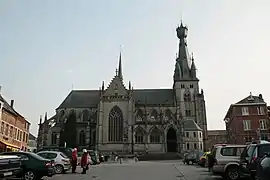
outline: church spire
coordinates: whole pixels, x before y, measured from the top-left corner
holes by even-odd
[[[192,64],[192,58],[190,56],[187,45],[187,34],[188,30],[187,26],[183,25],[182,21],[181,20],[181,25],[176,28],[177,36],[179,40],[179,50],[177,54],[175,69],[174,77],[174,81],[180,81],[184,80],[184,81],[188,80],[192,80],[196,79],[196,78],[192,76],[192,68],[195,69],[196,69],[195,66],[194,61]],[[196,76],[196,71],[195,74]],[[193,68],[192,65],[193,64]]]
[[[196,69],[197,71],[194,61],[194,57],[192,52],[191,61],[192,61],[191,66],[191,76],[193,79],[197,79],[196,74]]]
[[[123,78],[122,71],[122,62],[121,57],[121,53],[120,51],[119,61],[118,68],[118,72],[117,76],[122,79]]]

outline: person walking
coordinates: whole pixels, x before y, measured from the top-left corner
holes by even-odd
[[[207,157],[208,159],[208,171],[211,172],[215,162],[215,159],[212,153],[213,152],[209,153]]]
[[[78,156],[77,152],[77,148],[74,148],[72,151],[72,158],[71,162],[72,168],[72,173],[76,173],[77,162]]]
[[[83,149],[83,153],[81,159],[81,164],[82,170],[83,168],[82,174],[86,174],[86,172],[88,169],[89,164],[88,159],[88,153],[86,149]]]

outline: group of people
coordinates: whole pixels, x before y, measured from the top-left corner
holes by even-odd
[[[83,153],[82,155],[80,164],[82,168],[82,174],[86,174],[86,173],[89,168],[89,163],[90,165],[89,159],[89,155],[86,149],[83,149]],[[78,153],[77,148],[74,148],[72,151],[72,156],[71,163],[72,169],[72,173],[76,173],[76,171],[78,160]]]

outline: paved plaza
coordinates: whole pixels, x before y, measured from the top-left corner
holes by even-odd
[[[221,180],[221,177],[215,177],[208,173],[206,168],[199,167],[195,165],[185,165],[181,162],[177,161],[153,161],[151,162],[132,162],[120,164],[101,164],[96,166],[92,166],[88,172],[84,175],[79,173],[81,169],[77,169],[78,174],[73,174],[69,173],[62,175],[57,175],[53,177],[44,179],[49,180],[108,180],[167,180]]]

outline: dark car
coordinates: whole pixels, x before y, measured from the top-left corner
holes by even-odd
[[[26,180],[39,180],[43,177],[46,176],[50,177],[54,175],[55,173],[55,171],[54,162],[50,160],[42,158],[42,157],[34,153],[28,152],[6,152],[1,154],[2,155],[15,155],[19,157],[20,157],[21,163],[21,167],[22,171],[17,175],[17,177],[22,178]]]
[[[253,143],[253,144],[248,145],[241,155],[240,158],[240,170],[241,176],[246,177],[251,176],[254,180],[256,176],[256,174],[258,164],[263,157],[264,157],[266,153],[270,153],[270,143],[263,143],[257,144]]]
[[[56,151],[64,153],[68,158],[72,159],[72,148],[61,147],[55,146],[46,146],[48,147],[43,147],[43,148],[38,150],[38,152],[43,151]]]
[[[21,162],[19,157],[17,156],[0,155],[0,178],[14,177],[15,176],[20,173],[21,169]]]
[[[96,151],[92,150],[88,150],[88,152],[91,158],[93,165],[95,165],[100,164],[99,157],[99,155]]]
[[[191,152],[189,152],[184,155],[183,163],[185,164],[189,164],[187,165],[192,164],[193,164],[197,162],[197,153],[193,151]]]
[[[257,168],[257,172],[256,179],[259,180],[269,180],[270,178],[270,153],[266,153],[266,155],[262,158],[261,159],[259,163]]]

